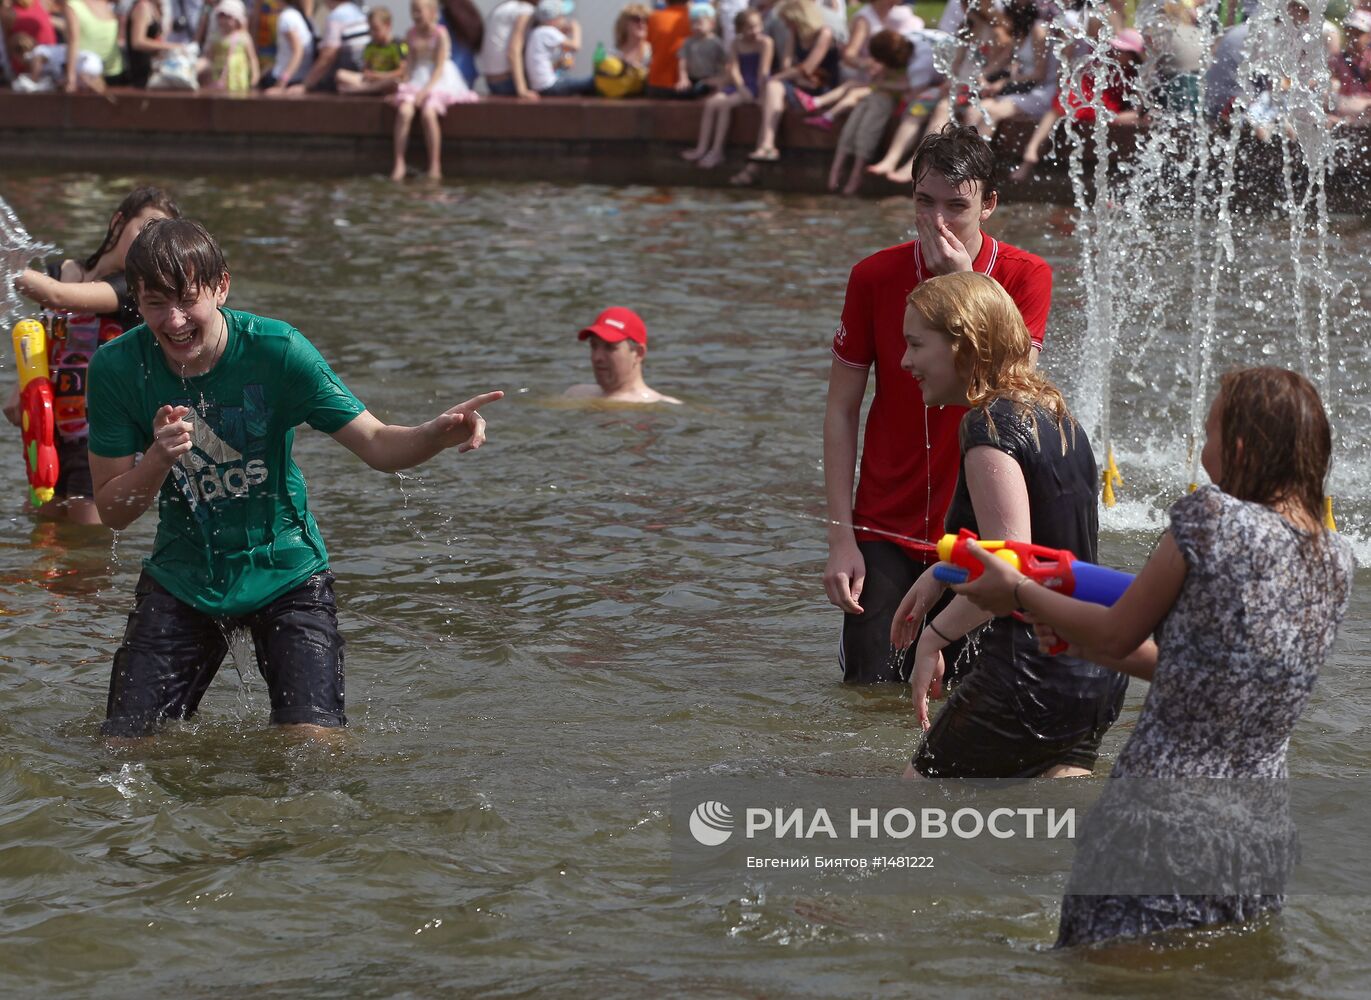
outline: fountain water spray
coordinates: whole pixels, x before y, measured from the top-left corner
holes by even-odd
[[[1291,347],[1297,356],[1282,360],[1305,373],[1330,399],[1330,325],[1341,283],[1331,272],[1326,178],[1338,163],[1341,144],[1326,120],[1331,83],[1321,30],[1324,0],[1303,4],[1269,1],[1222,45],[1237,52],[1237,92],[1226,117],[1212,114],[1222,95],[1209,93],[1218,24],[1180,22],[1174,5],[1139,4],[1137,23],[1153,50],[1136,76],[1127,75],[1110,43],[1115,31],[1096,14],[1058,15],[1053,30],[1062,93],[1074,95],[1057,133],[1070,135],[1068,166],[1075,210],[1085,325],[1073,395],[1077,414],[1105,454],[1102,500],[1111,507],[1121,480],[1113,452],[1120,429],[1113,406],[1116,379],[1128,381],[1148,393],[1143,406],[1130,406],[1124,430],[1144,452],[1156,451],[1146,433],[1179,421],[1187,425],[1187,483],[1198,482],[1200,442],[1216,361],[1267,363]],[[1148,122],[1134,134],[1134,147],[1126,161],[1111,148],[1112,113],[1103,97],[1111,85],[1123,90],[1131,106],[1148,110]],[[1187,82],[1167,73],[1165,46],[1178,24],[1205,39],[1198,76]],[[1149,363],[1157,383],[1145,381],[1143,359],[1176,360],[1175,380]],[[1217,330],[1221,301],[1231,308],[1237,293],[1238,329]],[[1093,122],[1072,121],[1081,108],[1093,109]],[[1274,216],[1284,223],[1281,237],[1265,228]],[[1273,200],[1259,201],[1263,181]],[[1188,400],[1184,414],[1173,403]],[[1254,292],[1243,300],[1244,283]]]
[[[0,319],[6,326],[22,312],[29,308],[13,286],[13,279],[35,259],[55,251],[56,247],[34,240],[29,234],[7,202],[0,197]]]

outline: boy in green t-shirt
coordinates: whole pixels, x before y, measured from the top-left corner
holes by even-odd
[[[502,397],[499,391],[481,394],[416,427],[386,425],[367,411],[302,334],[283,322],[223,308],[230,286],[229,270],[215,241],[197,222],[154,219],[127,252],[126,275],[146,322],[107,344],[91,359],[88,384],[91,470],[96,504],[106,525],[121,530],[157,501],[159,520],[152,556],[145,560],[123,641],[115,656],[103,733],[112,736],[146,736],[165,720],[192,716],[227,651],[226,634],[238,626],[251,629],[258,663],[270,692],[273,724],[302,727],[344,726],[343,659],[327,552],[307,503],[306,484],[291,455],[295,427],[302,422],[327,433],[379,471],[395,471],[419,465],[450,446],[468,452],[485,441],[485,424],[477,408]]]
[[[383,7],[373,7],[368,12],[367,17],[371,41],[363,49],[363,69],[359,71],[347,69],[339,69],[334,77],[339,93],[358,94],[389,94],[396,90],[404,77],[404,66],[409,49],[405,42],[394,37],[391,11]]]

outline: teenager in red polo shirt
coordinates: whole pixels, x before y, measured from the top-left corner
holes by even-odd
[[[984,234],[980,228],[996,209],[995,164],[990,148],[973,127],[950,124],[923,140],[913,162],[916,240],[880,251],[860,262],[851,270],[841,322],[835,334],[824,429],[824,470],[829,520],[829,558],[823,579],[829,600],[845,612],[839,657],[846,683],[871,683],[907,680],[910,660],[890,647],[890,619],[905,593],[932,560],[900,542],[900,537],[936,542],[943,533],[944,516],[957,480],[959,460],[958,431],[965,407],[924,407],[919,387],[899,365],[905,349],[903,329],[907,295],[925,277],[972,269],[998,280],[1018,305],[1037,349],[1041,348],[1051,301],[1052,271],[1043,259]],[[862,403],[873,363],[877,388],[867,417],[855,503],[853,491]],[[948,652],[949,678],[955,656]]]

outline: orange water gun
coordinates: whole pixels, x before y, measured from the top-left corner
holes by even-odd
[[[983,549],[1008,562],[1026,576],[1044,587],[1089,603],[1112,606],[1133,581],[1134,575],[1078,560],[1071,551],[1015,541],[979,540],[973,532],[964,529],[957,535],[945,534],[938,544],[939,557],[943,562],[934,569],[935,578],[944,583],[961,584],[977,578],[985,571],[982,563],[967,550],[967,543],[974,540]]]
[[[23,319],[13,328],[12,339],[17,358],[21,396],[23,448],[32,504],[37,507],[51,500],[54,496],[59,470],[55,439],[54,394],[49,372],[47,333],[41,322],[33,319]]]

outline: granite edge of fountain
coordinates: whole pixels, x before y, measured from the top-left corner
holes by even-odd
[[[87,168],[129,167],[155,160],[162,171],[247,167],[283,173],[370,174],[389,170],[394,109],[380,99],[330,96],[283,99],[248,98],[161,91],[114,90],[107,96],[0,92],[0,163]],[[697,136],[701,102],[551,97],[535,102],[492,100],[452,107],[442,121],[445,171],[449,176],[619,184],[722,186],[744,159],[755,138],[759,113],[755,105],[736,112],[729,133],[727,166],[705,172],[680,159],[679,152]],[[824,193],[828,167],[838,134],[804,125],[802,114],[788,110],[778,134],[783,158],[762,168],[759,188],[810,193]],[[1371,170],[1371,145],[1359,131],[1353,141],[1356,153],[1332,178],[1329,194],[1340,211],[1363,211]],[[1072,194],[1063,163],[1047,160],[1029,183],[1004,187],[1004,198],[1070,203]],[[1013,120],[1002,126],[994,146],[1005,163],[1016,162],[1034,123]],[[1247,148],[1243,185],[1256,188],[1277,172],[1265,150]],[[1111,139],[1122,161],[1134,148],[1135,128],[1115,127]],[[905,186],[871,179],[863,194],[880,197],[903,194]],[[422,142],[419,129],[414,129],[414,149]]]

